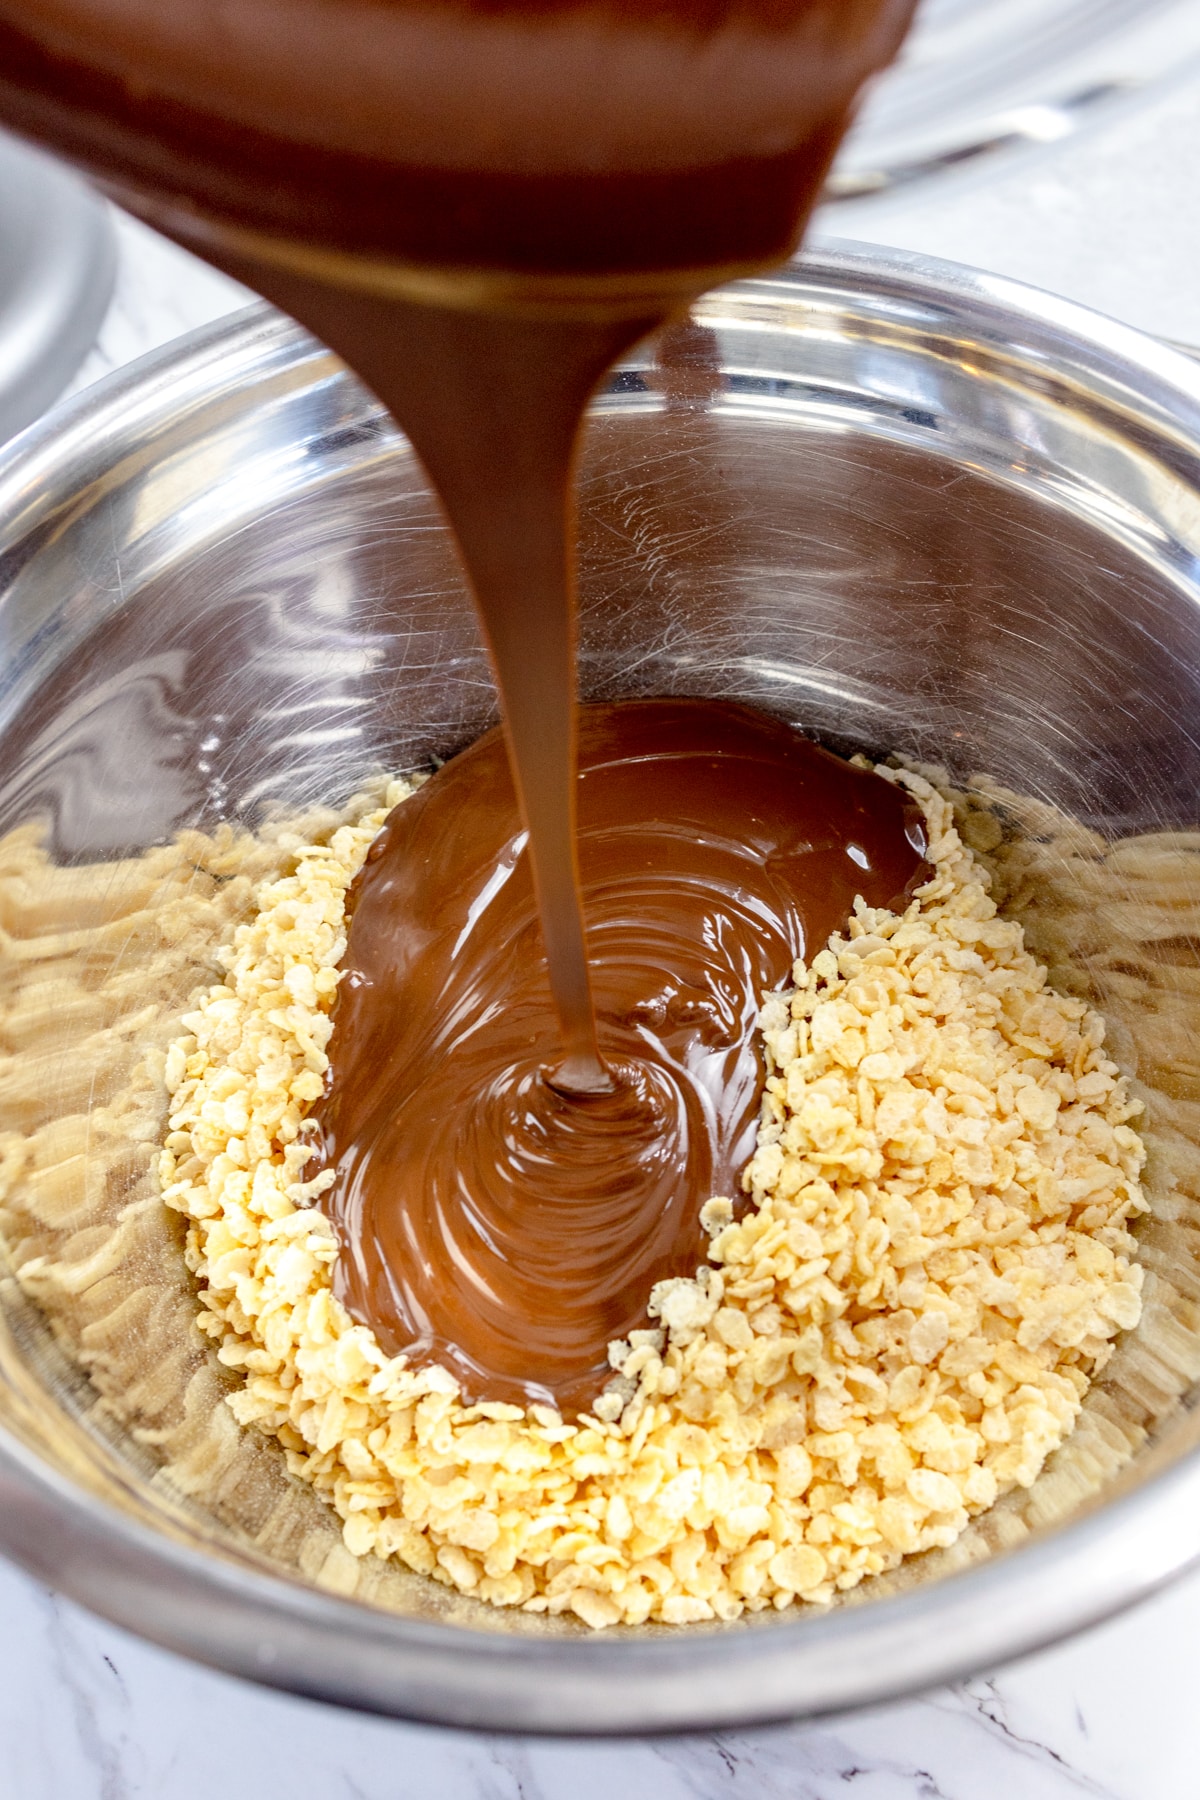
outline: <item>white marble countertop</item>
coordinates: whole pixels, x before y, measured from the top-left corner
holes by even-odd
[[[1007,1671],[893,1707],[813,1725],[678,1739],[562,1742],[463,1734],[369,1718],[260,1690],[178,1660],[99,1622],[0,1564],[0,1792],[9,1800],[327,1800],[878,1800],[1196,1800],[1198,1727],[1193,1705],[1200,1646],[1200,1578],[1193,1577],[1124,1619]]]
[[[624,1800],[858,1800],[1199,1800],[1200,1722],[1194,1709],[1195,1670],[1200,1664],[1200,1573],[1126,1617],[1008,1670],[886,1709],[810,1726],[675,1740],[568,1744],[464,1735],[361,1717],[267,1692],[184,1663],[101,1623],[0,1563],[0,1797],[11,1800],[208,1800],[215,1793],[285,1800],[605,1800],[618,1791]],[[983,181],[957,182],[821,220],[822,228],[979,264],[1048,287],[1168,337],[1200,345],[1200,224],[1193,181],[1200,158],[1200,82],[1185,79],[1148,109],[1124,115],[1038,159],[1007,165]],[[244,303],[245,293],[133,222],[121,219],[118,290],[98,343],[73,385],[80,386],[161,342]]]

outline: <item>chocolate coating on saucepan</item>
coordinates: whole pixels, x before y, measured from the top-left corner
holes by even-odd
[[[353,1315],[371,1326],[387,1348],[450,1367],[470,1398],[549,1401],[568,1411],[588,1406],[605,1381],[607,1342],[643,1324],[653,1282],[694,1271],[705,1254],[698,1209],[713,1194],[737,1195],[739,1173],[753,1151],[764,1075],[753,1027],[763,993],[787,984],[795,957],[812,955],[848,920],[857,893],[874,906],[901,906],[927,873],[923,816],[902,790],[821,750],[789,726],[730,703],[664,700],[583,707],[580,720],[578,847],[599,1046],[614,1085],[608,1093],[562,1095],[549,1080],[562,1056],[522,829],[501,733],[494,730],[453,760],[391,814],[351,892],[352,919],[318,1124],[336,1183],[322,1201],[340,1236],[337,1290]]]

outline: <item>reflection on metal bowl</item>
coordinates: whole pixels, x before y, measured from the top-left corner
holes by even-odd
[[[692,363],[633,356],[594,406],[583,461],[581,683],[587,696],[714,693],[781,712],[835,746],[898,752],[981,771],[1112,836],[1195,827],[1200,800],[1200,368],[1133,332],[1007,282],[898,255],[842,248],[702,301]],[[80,870],[141,851],[177,830],[343,798],[367,771],[447,756],[495,719],[493,689],[450,541],[417,463],[387,416],[327,352],[260,307],[190,339],[81,397],[35,430],[0,463],[0,831],[43,819],[56,861]],[[374,1710],[505,1730],[632,1731],[739,1724],[866,1703],[991,1664],[1127,1605],[1200,1555],[1200,1443],[1188,1402],[1200,1355],[1187,1273],[1194,1205],[1182,1188],[1146,1230],[1160,1331],[1119,1450],[1103,1381],[1080,1443],[1110,1447],[1002,1503],[951,1553],[929,1556],[825,1613],[778,1612],[733,1626],[584,1634],[559,1621],[496,1613],[419,1580],[360,1575],[323,1514],[301,1540],[283,1531],[272,1488],[240,1480],[231,1420],[218,1447],[189,1433],[199,1404],[180,1349],[179,1414],[167,1431],[124,1429],[120,1405],[96,1397],[155,1322],[114,1287],[108,1348],[47,1328],[34,1279],[0,1281],[0,1544],[77,1599],[170,1647],[252,1678]],[[56,1020],[34,1080],[9,1041],[0,1056],[0,1139],[13,1153],[37,1107],[66,1123],[91,1097],[97,1134],[114,1132],[114,1103],[84,1009]],[[133,1034],[140,970],[153,962],[153,913],[142,910],[110,954],[126,958]],[[99,1226],[73,1265],[78,1295],[116,1281]],[[77,917],[64,879],[51,929],[69,946]],[[1164,970],[1186,1001],[1196,974],[1184,953]],[[62,1200],[43,1183],[39,1230],[57,1228]],[[125,1176],[110,1162],[106,1203],[120,1220]],[[0,1226],[13,1246],[12,1205],[0,1197]],[[1200,873],[1177,899],[1200,906]],[[138,1113],[143,1145],[162,1126]]]

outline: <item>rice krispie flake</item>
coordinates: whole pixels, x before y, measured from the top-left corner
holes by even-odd
[[[279,1439],[291,1468],[335,1507],[352,1553],[381,1555],[496,1605],[576,1615],[587,1624],[700,1621],[831,1597],[918,1551],[949,1544],[1007,1488],[1028,1486],[1073,1426],[1089,1382],[1140,1314],[1142,1276],[1127,1222],[1145,1209],[1139,1181],[1145,1150],[1130,1123],[1140,1109],[1104,1048],[1104,1022],[1081,1001],[1054,992],[1016,922],[998,916],[984,871],[955,831],[950,803],[918,775],[880,770],[914,792],[927,816],[934,874],[902,915],[858,908],[846,934],[796,970],[794,990],[766,998],[761,1019],[769,1073],[758,1146],[739,1197],[714,1197],[702,1211],[711,1251],[694,1279],[661,1282],[648,1297],[648,1327],[609,1347],[613,1376],[589,1415],[568,1422],[546,1407],[463,1403],[450,1373],[389,1356],[332,1294],[335,1232],[313,1203],[334,1176],[306,1174],[314,1154],[307,1111],[321,1093],[345,928],[345,894],[388,810],[410,790],[393,782],[381,808],[296,851],[295,871],[261,886],[257,914],[221,956],[226,980],[203,993],[166,1059],[172,1108],[160,1172],[166,1202],[189,1217],[187,1258],[201,1285],[200,1324],[244,1383],[228,1397],[237,1419]]]

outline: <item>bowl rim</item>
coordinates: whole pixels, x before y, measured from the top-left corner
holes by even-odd
[[[904,1593],[753,1624],[535,1636],[392,1614],[268,1570],[230,1549],[209,1555],[76,1486],[17,1434],[0,1423],[0,1550],[28,1571],[117,1625],[218,1669],[308,1697],[428,1723],[547,1735],[623,1735],[726,1728],[827,1714],[898,1698],[1034,1651],[1130,1606],[1200,1560],[1200,1447],[1135,1486],[1120,1478],[1080,1514],[1018,1546]],[[1200,367],[1180,351],[1078,305],[1010,280],[925,257],[866,245],[824,243],[783,271],[717,291],[698,310],[744,301],[758,307],[852,291],[904,303],[993,341],[1122,394],[1143,419],[1200,443]],[[210,397],[215,370],[225,379],[337,360],[293,323],[260,302],[170,344],[73,397],[0,451],[0,552],[76,490],[84,473],[105,468],[153,420],[178,422]]]

